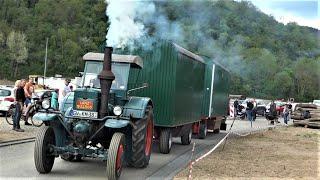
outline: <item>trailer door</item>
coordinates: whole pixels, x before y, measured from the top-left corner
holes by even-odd
[[[209,111],[208,117],[212,117],[211,116],[213,110],[212,105],[213,101],[212,103],[213,95],[213,88],[214,80],[215,68],[215,64],[213,64],[212,67],[211,83],[211,87],[210,98],[209,109],[208,113]]]

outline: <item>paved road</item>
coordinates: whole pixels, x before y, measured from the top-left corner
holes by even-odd
[[[105,179],[106,175],[105,168],[106,167],[105,163],[97,160],[87,159],[81,162],[66,162],[57,157],[52,172],[46,175],[38,174],[34,166],[33,155],[33,150],[34,142],[28,143],[4,147],[0,148],[0,178],[11,177],[27,178],[46,179]],[[182,168],[186,166],[191,156],[192,145],[186,146],[180,145],[180,138],[174,138],[174,142],[171,153],[166,155],[164,154],[160,154],[157,148],[157,143],[154,144],[153,151],[149,166],[144,169],[124,168],[120,179],[169,179]],[[197,139],[193,139],[196,144],[195,156],[199,156],[210,149],[216,144],[225,136],[226,132],[223,131],[219,134],[215,134],[209,133],[208,137],[204,140]],[[252,130],[248,121],[243,121],[236,120],[233,130],[241,130],[241,132]],[[265,119],[261,118],[254,122],[254,129],[266,128],[267,124]],[[232,121],[228,120],[228,129]]]
[[[0,148],[0,178],[9,177],[30,178],[30,177],[38,179],[60,179],[64,178],[73,179],[105,179],[105,163],[101,161],[90,159],[86,159],[82,162],[68,162],[64,161],[59,158],[55,158],[55,163],[52,172],[46,175],[38,174],[34,166],[33,153],[34,142],[28,143],[4,147]],[[157,144],[154,144],[153,152],[149,166],[144,169],[124,168],[120,179],[144,179],[148,178],[153,179],[163,179],[171,175],[177,169],[185,166],[190,156],[192,145],[186,146],[180,145],[179,139],[175,137],[171,153],[167,155],[158,153]],[[201,151],[211,147],[221,139],[225,133],[218,134],[210,134],[206,140],[195,139],[197,153],[200,153]]]

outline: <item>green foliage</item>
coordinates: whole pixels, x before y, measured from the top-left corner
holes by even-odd
[[[178,24],[182,30],[179,38],[171,39],[196,53],[212,57],[217,61],[224,65],[232,74],[231,83],[231,93],[240,94],[261,98],[277,98],[286,99],[293,97],[299,101],[309,101],[320,98],[320,75],[319,59],[320,51],[320,41],[317,37],[318,30],[306,27],[301,27],[294,23],[290,23],[286,25],[279,23],[272,17],[264,14],[250,3],[244,1],[238,2],[221,0],[219,1],[176,1],[160,2],[156,3],[156,9],[161,13],[173,24]],[[158,30],[153,28],[153,32]],[[149,27],[153,27],[152,23]]]
[[[28,53],[26,43],[26,37],[23,33],[12,31],[9,35],[6,43],[8,47],[8,51],[9,57],[10,58],[12,62],[12,66],[14,69],[14,75],[12,76],[16,77],[18,68],[18,65],[21,64],[25,63],[26,58],[28,57]]]
[[[83,70],[83,62],[81,58],[86,52],[93,51],[98,51],[99,47],[105,36],[106,32],[105,2],[102,0],[58,0],[60,1],[44,0],[39,1],[37,0],[0,0],[0,61],[3,65],[0,72],[0,79],[6,79],[25,78],[30,74],[42,74],[44,66],[45,48],[46,38],[49,38],[48,55],[48,63],[47,76],[52,76],[55,74],[61,74],[68,77],[73,77]],[[17,66],[17,77],[9,70],[3,68],[12,67],[12,63],[10,63],[13,58],[19,62],[21,61],[11,55],[19,56],[17,52],[12,54],[12,51],[8,45],[8,39],[11,32],[22,32],[25,36],[28,53],[26,58],[22,58],[25,63]]]
[[[249,2],[242,1],[238,2],[222,0],[218,1],[155,1],[157,14],[144,23],[151,37],[159,35],[163,38],[167,37],[193,52],[212,57],[223,65],[232,73],[231,84],[231,93],[242,94],[263,98],[287,98],[292,97],[302,101],[310,101],[314,99],[320,99],[320,67],[319,63],[320,47],[320,41],[317,37],[318,30],[306,27],[301,27],[294,23],[290,23],[286,25],[279,23],[272,17],[262,13]],[[46,38],[49,38],[48,59],[48,66],[47,75],[61,74],[68,77],[73,77],[83,70],[83,64],[81,57],[88,51],[100,51],[105,39],[107,29],[109,25],[105,13],[106,4],[104,0],[61,0],[57,1],[49,0],[0,0],[0,79],[15,79],[13,69],[17,67],[17,78],[24,78],[30,74],[43,74]],[[24,39],[25,43],[20,44],[18,48],[9,47],[9,35],[13,32],[20,32],[25,37],[16,39]],[[172,27],[178,27],[177,31],[173,28],[172,32],[160,31],[163,26],[160,16],[165,18]],[[26,62],[18,66],[14,66],[13,62]],[[12,54],[13,49],[21,49],[19,53]],[[27,57],[21,56],[26,54],[25,47],[27,51]]]

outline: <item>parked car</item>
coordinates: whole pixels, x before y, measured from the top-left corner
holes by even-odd
[[[8,110],[10,106],[14,103],[15,100],[14,95],[14,91],[13,87],[9,86],[0,86],[0,112],[1,114],[5,114]]]
[[[266,108],[267,107],[263,104],[257,104],[256,108],[255,106],[256,110],[256,114],[261,116],[265,116]]]
[[[320,106],[320,100],[313,100],[313,104],[318,105],[316,106]]]
[[[280,101],[275,101],[276,106],[276,110],[278,115],[282,115],[286,102]],[[269,112],[271,101],[266,107],[266,112]]]

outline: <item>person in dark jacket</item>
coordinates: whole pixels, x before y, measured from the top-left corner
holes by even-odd
[[[254,106],[252,102],[250,101],[248,101],[247,104],[246,112],[247,114],[247,118],[249,121],[253,121],[252,111],[253,111]]]
[[[239,104],[238,99],[235,99],[234,104],[233,102],[234,109],[234,113],[236,117],[238,110],[238,108]]]
[[[23,80],[22,79],[18,88],[17,88],[15,93],[16,105],[15,113],[13,121],[13,130],[19,132],[24,132],[24,130],[20,128],[20,117],[21,119],[23,105],[26,99],[25,94],[24,88],[25,84],[25,81]]]

